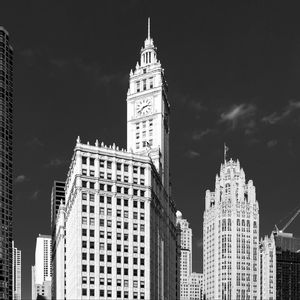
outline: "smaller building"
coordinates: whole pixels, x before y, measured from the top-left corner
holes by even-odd
[[[263,299],[276,300],[276,250],[274,237],[273,232],[270,237],[266,236],[261,240],[260,245],[260,270],[261,284],[260,299],[265,300]]]
[[[12,244],[13,252],[13,300],[19,300],[23,299],[21,297],[21,250],[18,250],[15,246],[13,240]]]
[[[278,231],[274,233],[275,244],[276,248],[276,299],[300,299],[300,238],[295,238],[292,233],[286,233]]]
[[[51,299],[51,281],[52,277],[51,260],[51,235],[45,235],[39,234],[39,235],[36,241],[35,258],[35,266],[32,266],[32,299],[36,299],[42,296],[46,299]]]
[[[177,225],[179,226],[180,236],[180,300],[203,300],[203,274],[199,273],[192,272],[192,231],[187,220],[182,218],[181,212],[177,211],[176,215],[177,219]]]

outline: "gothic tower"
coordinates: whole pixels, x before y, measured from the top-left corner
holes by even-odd
[[[128,151],[132,150],[136,153],[149,155],[162,179],[162,183],[169,194],[169,123],[170,105],[167,99],[167,95],[168,87],[165,78],[163,69],[160,62],[157,57],[157,49],[154,45],[153,40],[150,35],[150,19],[148,19],[148,34],[140,53],[140,61],[137,63],[134,71],[130,71],[129,87],[127,95],[127,147]]]

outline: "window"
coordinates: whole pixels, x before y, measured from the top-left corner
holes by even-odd
[[[82,265],[82,272],[86,272],[87,270],[87,265]]]
[[[82,193],[82,200],[87,200],[87,193]]]
[[[111,161],[107,161],[107,169],[111,169],[112,167],[112,162]]]
[[[93,189],[94,189],[95,185],[95,183],[94,182],[90,182],[90,188]]]
[[[82,284],[86,284],[87,282],[87,277],[83,276],[82,279]]]
[[[87,181],[82,181],[82,187],[86,188],[87,186]]]
[[[121,170],[121,163],[117,163],[117,170]]]
[[[107,179],[110,180],[112,179],[112,174],[111,173],[107,173]]]
[[[138,80],[136,83],[136,91],[139,92],[140,92],[140,83]]]
[[[99,283],[100,281],[100,285],[104,285],[105,283],[105,279],[102,277],[101,276]],[[100,292],[101,292],[101,291],[100,290]],[[104,297],[104,294],[103,295]]]
[[[153,77],[150,77],[149,82],[150,89],[153,88]]]
[[[82,217],[82,223],[83,225],[87,225],[87,217]]]
[[[147,86],[146,85],[146,79],[143,79],[143,90],[146,90]]]
[[[144,209],[144,202],[140,202],[140,208],[143,209]]]
[[[104,196],[100,195],[99,201],[100,203],[104,203]]]
[[[87,234],[87,229],[82,229],[82,236],[86,236]]]
[[[82,254],[82,260],[86,260],[87,258],[87,254],[88,253],[84,252]]]
[[[82,169],[82,175],[87,175],[87,169]]]
[[[105,161],[104,160],[100,160],[100,167],[103,168],[104,168]]]
[[[124,176],[124,182],[128,182],[128,176]]]
[[[87,205],[82,205],[82,212],[87,212]]]
[[[93,166],[94,166],[95,159],[94,158],[90,158],[90,165]]]
[[[112,190],[112,185],[107,185],[107,191],[111,192]]]
[[[90,213],[94,213],[94,206],[90,206]]]
[[[90,201],[93,202],[94,202],[95,196],[95,194],[89,194]]]
[[[87,157],[84,157],[83,155],[82,160],[82,164],[87,164]]]
[[[140,190],[140,196],[143,197],[145,196],[145,191],[144,190]]]
[[[133,173],[136,174],[138,173],[138,167],[137,166],[133,166]]]
[[[136,208],[138,207],[138,203],[135,199],[133,202],[133,207]]]
[[[104,179],[104,172],[100,172],[100,178],[103,179]]]
[[[87,295],[87,290],[88,289],[84,288],[82,290],[82,295],[85,296]]]

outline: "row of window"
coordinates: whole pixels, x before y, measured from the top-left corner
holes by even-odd
[[[96,159],[91,157],[82,156],[82,164],[84,165],[95,166]],[[104,160],[100,159],[99,162],[100,169],[101,168],[112,169],[113,162],[108,160]],[[128,172],[129,170],[129,164],[121,163],[117,162],[116,165],[116,170],[119,171]],[[133,173],[136,174],[144,175],[145,173],[145,167],[143,167],[133,166]]]
[[[99,190],[102,191],[113,192],[113,185],[100,183],[99,186]],[[95,189],[95,182],[93,182],[82,180],[82,187],[84,188]],[[129,193],[129,188],[127,187],[120,186],[116,186],[116,192],[119,193],[128,195]],[[133,194],[134,196],[138,196],[145,197],[145,192],[146,191],[133,188]],[[144,184],[144,181],[143,182]]]
[[[116,286],[118,287],[122,287],[129,288],[129,280],[127,279],[123,280],[118,278],[116,280]],[[113,282],[112,278],[108,278],[107,277],[106,282],[104,277],[100,277],[99,279],[99,283],[100,285],[104,285],[107,287],[112,286],[112,282]],[[144,289],[145,287],[145,283],[142,279],[140,282],[137,280],[133,280],[132,284],[133,288],[137,288]],[[88,281],[86,276],[83,276],[82,279],[82,284],[88,284]],[[89,284],[95,284],[95,277],[90,276]],[[122,284],[123,281],[123,286]]]
[[[99,293],[100,297],[112,298],[112,290],[107,290],[105,296],[105,290],[100,290]],[[145,299],[145,295],[144,292],[139,292],[141,293],[135,292],[133,292],[133,294],[132,298],[135,299]],[[128,291],[124,291],[122,297],[122,291],[117,291],[117,298],[120,298],[129,299],[129,293]],[[83,288],[82,291],[82,296],[88,296],[88,290],[85,288]],[[95,290],[93,289],[89,289],[89,296],[95,296]]]
[[[89,231],[85,228],[83,228],[82,231],[82,235],[83,237],[87,237],[89,232],[89,237],[95,237],[95,230],[91,229]],[[116,238],[118,240],[128,241],[129,239],[129,235],[126,233],[123,234],[123,240],[122,237],[122,233],[118,232],[117,231]],[[133,233],[133,242],[137,242],[143,243],[145,242],[145,238],[143,235],[139,236]],[[99,237],[101,238],[105,238],[105,233],[104,231],[100,231],[99,233]],[[112,239],[112,232],[107,232],[106,237],[108,239]],[[139,237],[139,241],[138,242],[138,237]]]
[[[153,77],[148,78],[150,79],[144,79],[140,81],[136,81],[136,92],[138,92],[149,89],[153,88],[154,80],[153,82]]]

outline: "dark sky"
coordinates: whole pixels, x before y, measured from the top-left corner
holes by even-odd
[[[253,179],[260,208],[260,235],[269,234],[276,223],[282,227],[299,205],[300,131],[300,23],[298,6],[283,1],[140,1],[2,1],[0,3],[0,23],[9,31],[14,54],[14,237],[17,247],[22,250],[23,266],[23,298],[31,298],[31,266],[34,262],[35,239],[39,233],[50,234],[50,196],[53,180],[65,180],[76,138],[79,134],[84,142],[94,142],[96,138],[108,144],[115,143],[121,147],[126,147],[126,96],[130,69],[134,67],[147,32],[147,16],[151,17],[151,31],[167,76],[171,109],[171,164],[173,195],[179,209],[192,225],[194,237],[194,270],[201,271],[202,249],[202,226],[205,190],[214,188],[214,180],[223,159],[223,142],[227,143],[230,149],[229,155],[239,159],[248,179]],[[300,236],[299,216],[288,229]]]

